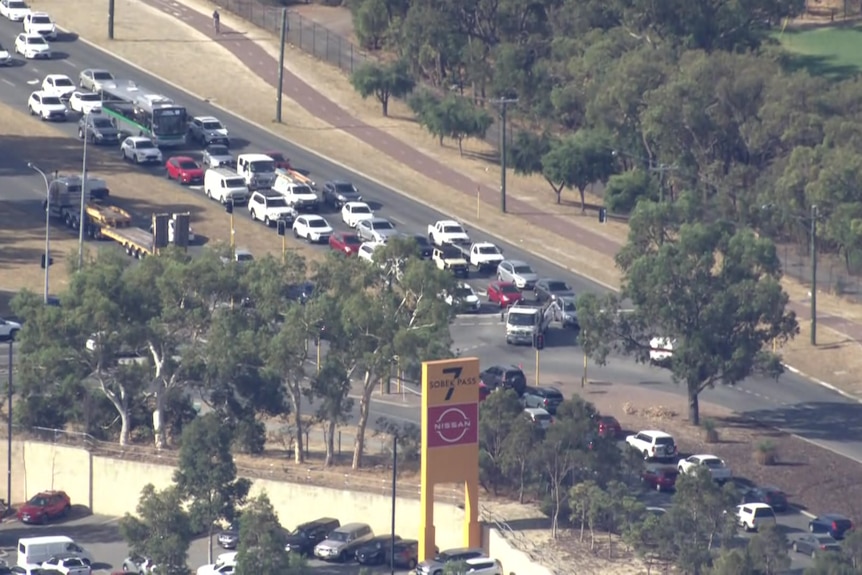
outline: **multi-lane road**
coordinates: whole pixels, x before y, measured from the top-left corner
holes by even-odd
[[[50,61],[27,61],[0,71],[0,100],[25,112],[27,97],[48,73],[61,73],[76,78],[81,69],[90,67],[110,69],[117,77],[132,79],[187,106],[192,114],[216,115],[226,122],[237,141],[248,142],[247,150],[281,149],[288,155],[296,166],[310,171],[317,182],[337,178],[350,179],[359,187],[365,198],[378,207],[377,212],[392,221],[404,231],[423,232],[428,224],[446,215],[346,168],[277,137],[259,126],[254,125],[116,59],[95,48],[79,41],[55,43],[57,58]],[[862,423],[862,405],[788,372],[778,381],[752,377],[733,387],[719,387],[704,393],[703,399],[784,429],[848,457],[862,461]],[[534,370],[534,352],[525,348],[513,348],[505,344],[498,315],[492,312],[457,319],[452,330],[454,346],[461,354],[477,355],[485,365],[496,363],[522,363],[530,381]],[[541,382],[579,380],[583,358],[572,331],[552,334],[541,358]],[[685,391],[673,383],[664,371],[637,364],[626,358],[612,357],[607,367],[589,366],[590,379],[635,386],[650,384],[651,388],[681,394]],[[572,273],[520,248],[518,238],[509,236],[503,231],[493,236],[472,228],[471,234],[475,240],[490,240],[501,246],[508,257],[528,261],[542,275],[566,279],[579,293],[605,291],[604,287],[584,277]],[[0,200],[40,200],[44,194],[41,181],[26,168],[26,162],[40,159],[15,157],[14,150],[5,150],[0,157],[0,174],[3,178]],[[417,422],[419,417],[418,403],[408,400],[393,399],[375,402],[373,418],[383,415],[398,420]],[[9,48],[20,29],[19,25],[0,19],[0,41]],[[71,138],[75,138],[75,122],[56,125]],[[486,280],[476,279],[471,281],[481,291]],[[338,228],[339,218],[334,214],[327,219]],[[5,365],[5,354],[0,354],[0,370]],[[261,226],[259,233],[276,233]],[[354,164],[361,171],[361,160]]]

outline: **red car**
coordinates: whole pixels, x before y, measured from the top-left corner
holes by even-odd
[[[275,151],[268,151],[263,154],[273,159],[277,168],[287,169],[291,169],[291,165],[289,159],[285,157],[283,153]]]
[[[492,391],[489,387],[487,387],[484,383],[480,381],[479,384],[479,402],[485,401]]]
[[[501,308],[510,306],[515,304],[522,300],[523,296],[514,283],[498,281],[494,281],[489,284],[487,288],[487,298],[490,303],[497,303]]]
[[[168,179],[175,180],[184,185],[203,184],[204,170],[197,162],[190,157],[184,156],[175,156],[169,158],[166,163],[166,174]]]
[[[50,519],[67,516],[71,509],[71,504],[69,496],[64,491],[45,491],[37,494],[17,510],[17,519],[23,523],[45,523]]]
[[[665,491],[673,489],[678,475],[679,471],[671,466],[666,468],[649,468],[644,471],[641,476],[642,483],[649,488],[659,491]]]
[[[599,436],[607,438],[615,439],[622,436],[622,429],[620,423],[613,416],[598,416],[598,432]]]
[[[347,232],[335,231],[329,238],[329,247],[348,256],[355,256],[362,242],[356,234]]]

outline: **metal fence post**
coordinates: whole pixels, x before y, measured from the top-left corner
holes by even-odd
[[[343,69],[342,62],[342,38],[339,34],[338,37],[338,63],[339,69]]]
[[[317,24],[313,22],[312,29],[312,47],[311,54],[316,57],[317,57],[316,43],[316,36]]]
[[[302,42],[302,35],[304,25],[303,24],[303,19],[301,15],[299,15],[299,40],[298,45],[300,49],[303,49]]]
[[[325,60],[329,62],[329,30],[330,29],[326,28],[325,50]]]

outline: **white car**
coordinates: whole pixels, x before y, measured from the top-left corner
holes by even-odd
[[[675,457],[677,453],[677,449],[674,438],[669,434],[665,432],[656,430],[645,430],[633,435],[627,436],[625,442],[639,453],[643,455],[644,459],[663,459]]]
[[[79,84],[82,89],[86,89],[97,93],[102,91],[103,87],[107,84],[113,84],[115,79],[112,73],[106,70],[100,69],[85,69],[79,73]]]
[[[0,0],[0,15],[1,15],[14,22],[22,22],[31,11],[27,4],[22,0]]]
[[[69,76],[62,74],[49,74],[44,79],[41,87],[43,92],[55,95],[61,98],[66,99],[70,97],[75,91],[76,87]]]
[[[12,64],[13,60],[11,55],[8,50],[7,50],[0,44],[0,66],[8,66]]]
[[[69,107],[74,111],[83,115],[88,114],[92,112],[101,110],[101,97],[95,93],[78,91],[74,91],[69,98]]]
[[[457,305],[461,310],[471,312],[478,312],[481,308],[481,302],[474,290],[469,284],[463,282],[456,285],[453,293],[446,294],[445,300],[448,305]]]
[[[67,575],[91,575],[91,567],[84,559],[72,556],[56,556],[49,559],[41,564],[42,569],[49,570]]]
[[[39,91],[31,93],[28,102],[28,110],[31,115],[37,115],[43,120],[51,120],[66,121],[67,107],[58,96]]]
[[[49,59],[52,57],[51,48],[48,42],[40,35],[21,33],[16,38],[14,46],[15,52],[23,56],[27,59]]]
[[[332,227],[328,223],[322,216],[316,215],[302,215],[297,217],[293,224],[293,232],[295,237],[300,238],[305,238],[308,242],[327,243],[333,231]]]
[[[776,525],[776,519],[775,513],[772,507],[764,503],[749,503],[736,506],[736,513],[738,524],[748,531],[757,531],[761,526],[768,525]]]
[[[650,339],[649,359],[650,363],[657,365],[668,364],[672,357],[675,340],[665,337],[654,337]]]
[[[538,428],[546,431],[552,422],[552,417],[546,409],[536,407],[534,408],[524,408],[524,413],[528,420]]]
[[[342,221],[351,228],[355,228],[360,221],[374,219],[374,214],[369,205],[364,202],[355,202],[351,201],[344,204],[341,211]]]
[[[389,220],[379,217],[373,217],[368,219],[359,220],[356,224],[355,228],[359,237],[364,241],[385,243],[388,238],[398,234],[398,232],[393,224]]]
[[[57,31],[56,26],[49,14],[42,12],[29,12],[24,18],[23,22],[24,32],[30,34],[38,34],[49,39],[57,39]]]
[[[730,469],[723,460],[714,455],[704,454],[698,454],[679,460],[677,468],[680,474],[684,474],[700,467],[706,468],[712,476],[714,480],[720,483],[724,483],[732,478],[732,473]]]
[[[219,555],[216,559],[215,563],[201,566],[196,571],[197,575],[232,575],[235,569],[236,563],[237,552],[227,552]]]
[[[386,244],[384,244],[377,242],[363,242],[359,247],[357,251],[357,257],[367,262],[372,263],[374,262],[374,254],[376,250]]]
[[[0,339],[5,340],[14,340],[21,328],[21,324],[13,321],[0,318]]]
[[[503,567],[500,561],[495,559],[484,557],[476,557],[464,560],[465,568],[464,573],[470,575],[504,575]]]
[[[127,137],[121,144],[122,159],[136,163],[156,163],[161,164],[164,160],[161,152],[149,138],[143,137]]]

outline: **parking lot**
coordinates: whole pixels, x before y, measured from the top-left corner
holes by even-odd
[[[94,515],[86,515],[85,511],[76,507],[69,520],[53,523],[45,526],[37,525],[32,526],[20,524],[16,520],[4,522],[0,528],[0,551],[6,554],[5,559],[11,564],[15,564],[17,540],[22,537],[57,535],[67,535],[91,552],[96,560],[93,566],[93,575],[106,575],[115,571],[121,571],[123,561],[128,555],[128,549],[119,532],[117,518]],[[361,568],[356,564],[330,564],[312,559],[309,563],[319,575],[356,575]],[[200,537],[192,543],[189,553],[189,564],[194,571],[198,567],[207,563],[207,542],[205,537]],[[225,551],[214,544],[214,557]],[[389,573],[389,568],[380,566],[377,570]],[[402,570],[396,573],[407,573]]]

